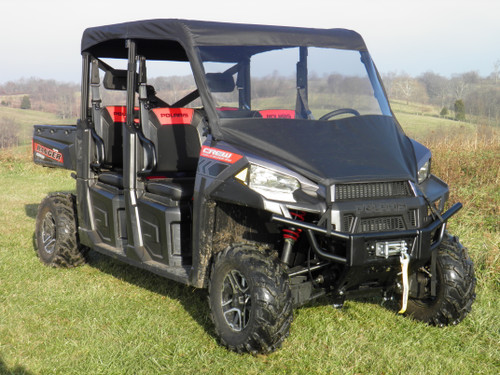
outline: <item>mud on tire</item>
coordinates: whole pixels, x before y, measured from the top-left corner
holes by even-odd
[[[221,343],[229,349],[237,352],[264,353],[269,353],[280,347],[283,341],[288,335],[293,316],[292,299],[288,277],[275,257],[260,252],[254,247],[250,245],[232,245],[216,255],[212,268],[209,286],[209,303],[216,332],[220,339]]]
[[[71,194],[67,193],[55,193],[47,196],[40,204],[36,220],[35,240],[37,253],[41,261],[49,266],[56,267],[74,267],[85,263],[86,248],[79,245],[77,229],[75,197]]]
[[[406,315],[412,316],[415,319],[439,326],[459,324],[471,310],[471,306],[475,299],[475,289],[476,281],[473,264],[468,255],[467,249],[460,243],[457,237],[446,234],[441,244],[437,250],[437,293],[436,297],[430,297],[426,299],[409,299]]]

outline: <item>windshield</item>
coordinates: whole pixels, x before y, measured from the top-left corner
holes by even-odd
[[[391,116],[390,108],[368,52],[327,48],[255,46],[231,47],[199,47],[209,88],[216,102],[218,113],[221,118],[294,118],[324,120],[333,120],[348,116],[379,115]]]

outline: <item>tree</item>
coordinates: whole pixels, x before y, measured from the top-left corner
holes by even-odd
[[[393,82],[393,94],[395,98],[406,100],[407,105],[410,101],[414,102],[425,103],[428,101],[428,96],[425,88],[423,84],[418,81],[407,74],[403,74],[403,75],[396,77]]]
[[[23,96],[20,107],[22,109],[31,109],[31,104],[30,99],[28,95],[24,95],[26,96]]]
[[[450,84],[448,79],[438,74],[429,71],[424,73],[418,77],[418,81],[422,83],[425,87],[428,96],[431,102],[440,106],[444,107],[447,100],[450,95]]]
[[[409,76],[405,76],[398,78],[395,83],[395,86],[397,90],[399,95],[400,95],[406,100],[406,104],[408,104],[409,100],[413,94],[414,93],[415,83],[416,81]]]
[[[495,82],[495,84],[497,84],[500,76],[500,59],[494,63],[494,69],[493,74]]]
[[[459,99],[457,100],[456,100],[454,105],[455,115],[455,120],[460,121],[465,121],[465,105],[463,101],[464,100]]]

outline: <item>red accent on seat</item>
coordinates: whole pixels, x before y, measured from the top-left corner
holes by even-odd
[[[127,112],[126,110],[126,106],[109,106],[105,108],[108,110],[108,111],[110,115],[113,122],[118,123],[125,123],[126,121],[126,116]]]
[[[126,106],[108,106],[104,108],[106,108],[111,118],[114,123],[126,123],[126,117],[127,113]],[[139,111],[139,107],[134,107],[134,112],[138,112]],[[133,122],[138,122],[136,118]]]
[[[164,176],[146,176],[146,180],[156,180],[165,179],[168,177]]]
[[[217,107],[219,108],[215,108],[219,111],[237,111],[238,109],[239,108],[231,107]]]
[[[187,125],[191,124],[193,117],[194,113],[194,109],[190,108],[155,108],[151,110],[155,113],[155,114],[161,125]]]
[[[295,117],[295,110],[272,109],[271,109],[267,110],[263,110],[259,111],[263,118],[280,119],[294,119]]]

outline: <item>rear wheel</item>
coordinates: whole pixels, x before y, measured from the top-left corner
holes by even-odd
[[[39,257],[42,262],[49,266],[56,267],[74,267],[85,263],[85,257],[87,249],[79,245],[76,220],[75,198],[72,194],[62,193],[55,193],[47,196],[41,203],[39,207],[36,222],[36,232],[35,232],[37,252]]]
[[[419,299],[413,298],[409,298],[406,314],[418,320],[439,326],[457,324],[464,319],[466,315],[470,312],[471,306],[475,299],[475,288],[476,280],[474,276],[474,267],[465,247],[461,245],[457,238],[446,234],[441,244],[437,250],[437,262],[436,266],[437,276],[437,285],[435,297],[430,296],[430,278],[424,281],[428,294],[426,298]],[[425,267],[424,274],[430,274],[430,267]]]
[[[269,353],[280,347],[284,339],[288,336],[290,325],[293,319],[292,298],[288,278],[277,259],[264,254],[251,245],[233,245],[217,255],[212,268],[209,289],[209,301],[212,318],[217,333],[223,345],[236,352]]]

